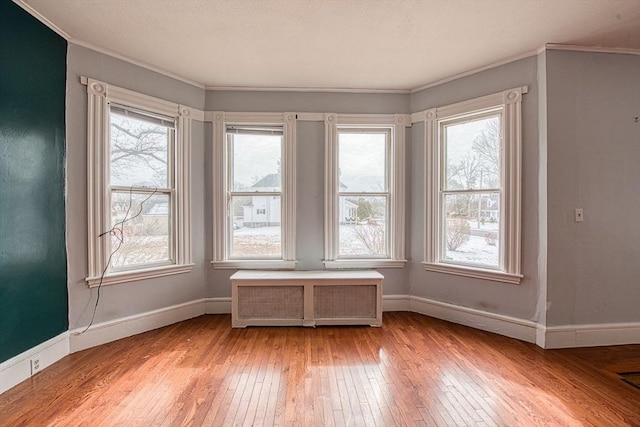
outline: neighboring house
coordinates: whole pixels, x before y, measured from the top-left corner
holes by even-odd
[[[258,227],[275,226],[280,225],[281,219],[281,204],[278,197],[269,195],[256,195],[251,197],[251,202],[243,206],[243,215],[241,221],[236,221],[236,225],[242,223],[242,226],[252,228]],[[357,202],[344,198],[340,198],[339,209],[340,224],[355,224],[357,220]],[[268,174],[251,187],[251,191],[266,192],[279,191],[281,183],[280,174]],[[347,187],[340,181],[340,189],[344,191]]]
[[[281,222],[281,202],[279,196],[265,195],[256,195],[251,197],[251,202],[243,206],[243,226],[252,228],[259,227],[278,226]],[[271,192],[280,191],[281,181],[280,174],[268,174],[251,187],[251,191],[264,192]]]
[[[493,194],[489,196],[482,196],[481,200],[480,219],[485,221],[496,222],[498,221],[499,207],[499,197],[497,194]]]
[[[357,207],[358,209],[357,201],[348,199],[340,196],[339,201],[339,218],[340,224],[354,224],[358,221],[357,214]],[[340,191],[344,191],[348,188],[346,185],[339,181]]]

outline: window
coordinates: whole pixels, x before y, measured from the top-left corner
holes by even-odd
[[[89,276],[87,280],[89,286],[116,283],[191,271],[189,240],[189,191],[190,181],[187,177],[190,127],[189,108],[143,95],[90,79],[83,79],[88,89],[88,130]]]
[[[325,267],[330,268],[356,268],[401,267],[405,264],[404,255],[404,142],[405,124],[410,122],[404,115],[374,115],[358,116],[329,114],[325,116],[326,136]]]
[[[520,270],[521,106],[522,93],[526,93],[526,88],[517,88],[497,94],[425,112],[427,187],[426,214],[425,269],[518,284],[522,276]]]
[[[214,258],[213,263],[215,268],[257,268],[292,269],[295,265],[295,202],[294,157],[293,144],[295,132],[295,114],[269,114],[213,113],[214,129],[214,167],[218,166],[218,173],[214,173],[215,200],[214,211]]]

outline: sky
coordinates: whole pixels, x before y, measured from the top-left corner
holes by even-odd
[[[263,178],[264,176],[278,172],[278,163],[281,159],[282,136],[272,135],[257,135],[235,134],[234,137],[233,169],[234,175],[233,180],[244,184],[250,186],[254,184],[254,177]]]
[[[448,159],[454,163],[457,163],[464,158],[462,157],[467,153],[471,152],[474,139],[477,135],[481,134],[488,122],[495,119],[494,117],[462,123],[454,124],[447,127],[447,141],[454,141],[454,143],[449,143],[447,147],[447,153]]]
[[[386,141],[386,133],[370,134],[362,134],[340,133],[339,138],[339,157],[340,181],[348,187],[345,191],[385,191],[385,167],[387,152]]]

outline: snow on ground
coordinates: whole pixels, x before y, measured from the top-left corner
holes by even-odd
[[[277,226],[253,228],[244,227],[233,231],[234,256],[271,255],[279,255],[281,250],[281,227]],[[477,230],[477,224],[470,222],[472,233],[482,231],[481,236],[471,235],[468,241],[463,244],[455,251],[446,250],[446,258],[452,261],[478,264],[497,267],[499,259],[499,242],[492,246],[487,243],[484,236],[485,232],[498,230],[498,224],[494,223],[481,224],[481,228]],[[356,235],[354,226],[342,225],[340,229],[340,255],[361,255],[370,253],[363,241]]]
[[[270,227],[260,227],[254,228],[244,227],[239,229],[233,230],[232,249],[232,256],[241,257],[246,257],[259,255],[262,256],[277,256],[281,255],[281,226],[272,226]]]
[[[492,246],[487,243],[484,237],[470,235],[468,242],[463,243],[456,251],[446,250],[446,259],[453,261],[478,264],[497,267],[499,258],[499,242]]]

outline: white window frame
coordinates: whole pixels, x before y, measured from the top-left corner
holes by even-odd
[[[86,280],[89,287],[127,282],[182,273],[191,271],[193,266],[190,236],[190,201],[191,183],[190,172],[191,132],[191,119],[194,110],[188,107],[125,89],[83,76],[80,81],[87,86],[88,101],[87,120],[88,261],[88,276]],[[170,215],[171,221],[171,252],[173,256],[170,264],[142,266],[127,271],[109,271],[107,264],[111,249],[110,235],[99,236],[111,228],[110,149],[110,107],[111,103],[173,118],[176,123],[175,139],[172,153],[173,184],[170,192],[172,210]]]
[[[423,121],[425,128],[425,245],[424,249],[425,259],[423,263],[425,270],[514,284],[519,284],[523,276],[521,272],[521,240],[522,122],[521,103],[523,94],[527,93],[528,88],[523,86],[486,96],[413,114],[412,122]],[[443,164],[442,143],[440,131],[441,123],[463,116],[490,110],[498,110],[502,120],[501,162],[500,221],[501,238],[500,243],[500,265],[498,269],[484,268],[443,262],[443,241],[444,237],[442,197],[443,187]]]
[[[401,114],[364,114],[360,115],[327,113],[324,117],[325,127],[325,254],[324,265],[328,269],[375,268],[402,268],[406,264],[405,251],[405,128],[411,125],[410,115]],[[338,131],[340,127],[369,129],[380,128],[390,129],[391,135],[387,168],[389,198],[388,199],[387,235],[388,258],[366,258],[340,257],[338,245],[339,233],[339,199]]]
[[[296,157],[295,148],[296,126],[296,114],[291,112],[279,113],[244,113],[216,111],[205,113],[205,120],[212,122],[213,128],[213,145],[212,172],[213,194],[213,259],[211,263],[215,269],[267,269],[294,270],[296,262],[295,254],[296,250],[295,234],[296,220]],[[281,217],[282,225],[282,259],[269,258],[241,259],[230,259],[229,246],[232,230],[232,218],[228,215],[230,202],[229,181],[229,161],[226,131],[228,125],[282,126],[283,130],[282,171],[282,213]]]

